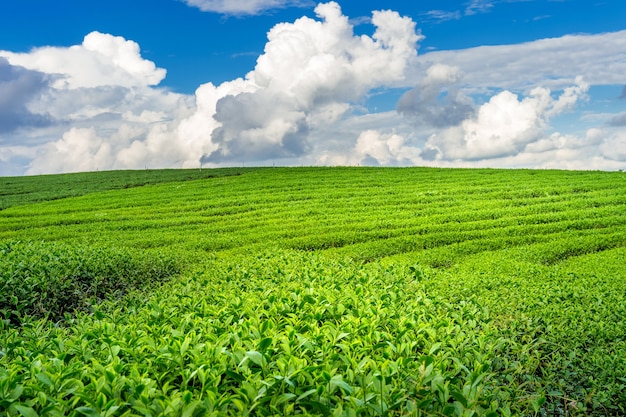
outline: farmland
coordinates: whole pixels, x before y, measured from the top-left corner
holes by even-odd
[[[621,172],[601,172],[400,168],[232,168],[219,170],[108,172],[0,179],[0,412],[10,416],[64,415],[81,416],[357,415],[478,416],[539,415],[626,415],[626,175]]]

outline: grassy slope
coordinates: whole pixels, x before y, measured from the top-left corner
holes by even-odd
[[[190,180],[235,175],[250,171],[250,168],[229,168],[213,170],[155,170],[133,171],[114,171],[49,175],[21,177],[0,177],[0,210],[13,206],[77,196],[100,191],[136,187],[167,182],[178,182]]]
[[[42,410],[36,391],[44,390],[58,409],[82,406],[101,411],[108,406],[141,412],[143,406],[174,415],[186,408],[196,412],[242,413],[334,412],[379,414],[388,409],[405,415],[426,409],[426,415],[477,413],[620,414],[626,412],[625,316],[626,294],[626,177],[621,173],[541,171],[322,168],[250,170],[241,175],[92,193],[72,191],[83,196],[9,208],[0,212],[0,240],[55,240],[70,245],[167,251],[190,265],[185,275],[150,296],[139,294],[120,304],[102,305],[95,315],[82,317],[65,331],[40,324],[3,330],[8,341],[0,360],[10,372],[19,363],[47,368],[21,377],[0,374],[0,384],[26,387],[13,401],[9,412],[18,413],[21,406]],[[149,395],[107,392],[95,382],[111,368],[111,384],[142,384],[152,387]],[[65,377],[83,396],[55,394]],[[197,380],[202,364],[212,363],[215,375]],[[96,184],[106,183],[104,173],[89,174]],[[67,196],[61,181],[56,192],[44,197]],[[290,372],[292,385],[273,377]],[[65,365],[48,361],[55,356],[63,356]],[[106,402],[89,403],[103,392]],[[75,358],[87,364],[79,373]]]

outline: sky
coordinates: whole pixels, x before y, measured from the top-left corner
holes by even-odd
[[[423,0],[384,2],[380,0],[317,2],[305,0],[5,0],[0,3],[0,176],[12,176],[120,169],[203,168],[230,166],[415,166],[619,170],[626,169],[626,3],[622,0]]]

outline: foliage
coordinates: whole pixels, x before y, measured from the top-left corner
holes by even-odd
[[[93,304],[111,297],[121,297],[130,290],[156,284],[180,272],[180,267],[175,260],[162,256],[139,256],[126,249],[92,248],[80,248],[63,244],[25,243],[19,241],[0,244],[0,317],[12,323],[19,323],[25,316],[44,317],[56,321],[61,320],[65,313],[77,310],[89,311]]]
[[[10,207],[0,212],[1,270],[21,271],[20,280],[38,276],[32,300],[47,292],[53,281],[77,264],[94,277],[106,269],[110,288],[96,296],[94,287],[75,285],[71,291],[86,302],[62,324],[32,316],[33,307],[23,308],[19,322],[0,323],[0,411],[10,416],[52,415],[89,416],[333,415],[498,416],[521,415],[626,415],[626,176],[622,173],[512,170],[317,168],[265,168],[232,175],[111,190],[86,188],[75,197]],[[30,288],[13,282],[0,293],[0,299],[11,299],[11,292]],[[116,279],[128,276],[133,279],[118,292]],[[57,193],[62,196],[65,178],[58,177]],[[162,272],[144,282],[150,274],[145,265]],[[180,270],[176,279],[161,279]],[[127,291],[137,283],[145,290]],[[82,281],[73,274],[69,284]]]
[[[99,191],[136,187],[167,182],[176,182],[233,175],[237,175],[252,170],[249,168],[223,168],[225,169],[202,170],[156,170],[130,171],[109,171],[21,177],[0,177],[0,210],[13,206],[77,196]]]

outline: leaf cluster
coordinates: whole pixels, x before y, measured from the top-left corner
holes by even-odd
[[[238,175],[216,175],[195,181],[163,182],[113,190],[85,183],[77,187],[80,196],[6,208],[0,212],[3,271],[12,271],[0,296],[9,303],[0,327],[0,412],[10,416],[53,415],[165,416],[278,415],[551,416],[626,415],[626,238],[626,177],[621,173],[510,170],[318,168],[251,169]],[[77,299],[79,312],[60,327],[56,322]],[[67,178],[53,177],[61,196]],[[121,183],[140,184],[129,177]],[[56,305],[56,314],[45,308]]]
[[[152,287],[180,272],[181,266],[175,259],[165,256],[136,254],[127,249],[89,248],[55,243],[14,241],[0,244],[0,317],[12,324],[19,324],[25,317],[44,318],[55,321],[63,319],[66,313],[72,313],[76,311],[91,311],[93,305],[109,298],[120,298],[133,289]]]

